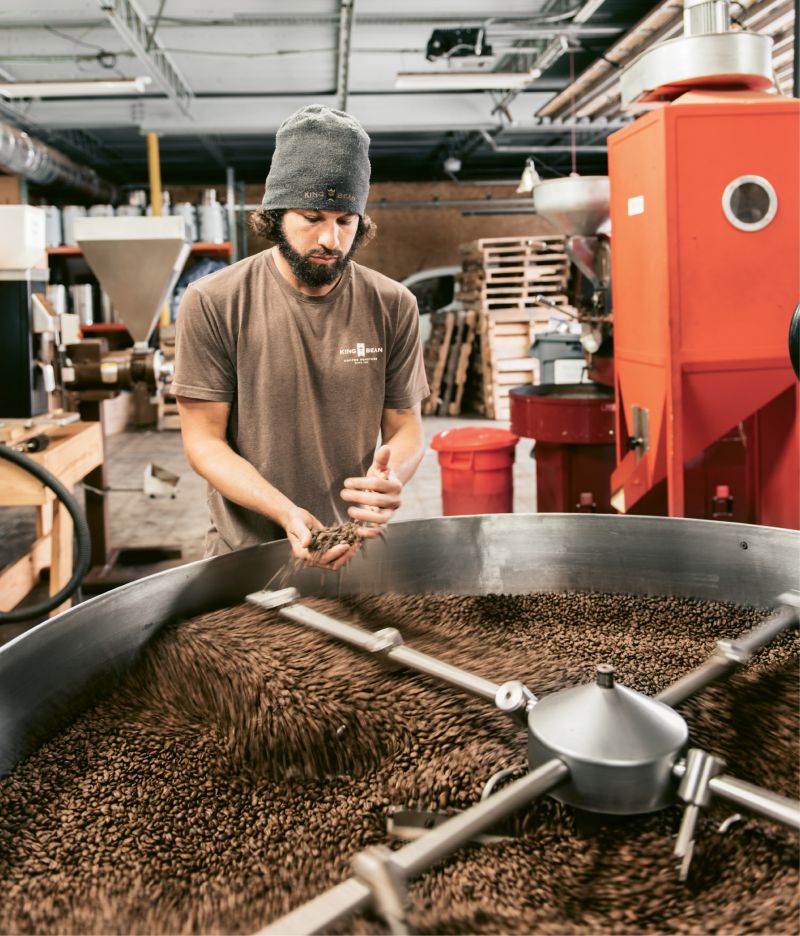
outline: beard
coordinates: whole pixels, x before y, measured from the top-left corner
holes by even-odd
[[[287,239],[281,222],[280,230],[276,241],[279,251],[286,260],[297,279],[305,285],[313,288],[331,285],[339,279],[358,246],[357,236],[346,256],[339,251],[328,251],[323,248],[314,249],[306,254],[302,254],[295,250]],[[327,264],[319,264],[312,261],[312,257],[325,258],[333,258],[334,262]]]

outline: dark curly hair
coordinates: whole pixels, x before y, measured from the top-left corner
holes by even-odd
[[[274,243],[278,240],[281,228],[282,219],[287,209],[276,209],[266,210],[260,207],[250,215],[249,224],[252,231],[259,237]],[[352,248],[353,252],[360,247],[367,244],[376,236],[378,229],[376,223],[367,215],[359,216],[358,225]]]

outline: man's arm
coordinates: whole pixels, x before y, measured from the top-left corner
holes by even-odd
[[[357,521],[377,525],[359,529],[363,538],[378,536],[400,505],[403,486],[412,478],[424,454],[425,442],[421,418],[421,403],[407,409],[383,409],[381,428],[382,445],[376,453],[373,463],[364,478],[347,478],[340,496],[353,505],[348,510],[349,516]]]
[[[384,409],[382,414],[381,429],[382,444],[390,446],[391,452],[389,467],[404,485],[412,478],[422,459],[425,449],[425,439],[421,416],[421,403],[407,409]]]
[[[230,403],[212,402],[179,396],[177,400],[179,409],[184,450],[191,467],[227,499],[271,519],[285,529],[295,557],[305,562],[333,567],[337,559],[347,552],[347,546],[336,546],[319,559],[308,552],[312,529],[322,529],[322,524],[307,511],[299,507],[261,476],[252,464],[233,451],[227,441],[226,434]]]

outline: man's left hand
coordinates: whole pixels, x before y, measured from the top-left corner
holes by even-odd
[[[341,495],[342,499],[354,505],[348,508],[348,515],[356,521],[371,525],[358,528],[359,535],[364,538],[373,538],[381,535],[384,525],[388,523],[394,513],[401,505],[402,483],[389,466],[391,451],[389,445],[382,445],[376,453],[366,477],[345,479]]]

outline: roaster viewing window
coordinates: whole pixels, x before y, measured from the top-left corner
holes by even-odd
[[[741,230],[750,232],[763,229],[772,221],[777,211],[777,196],[771,184],[764,177],[748,175],[739,177],[728,184],[723,194],[722,205],[726,217],[733,226]]]

